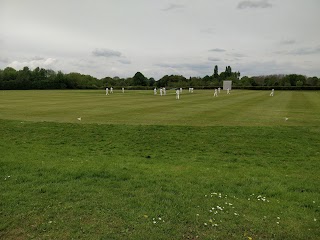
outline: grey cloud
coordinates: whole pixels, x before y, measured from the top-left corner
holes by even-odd
[[[271,8],[272,6],[272,4],[267,1],[269,0],[262,0],[258,1],[246,0],[248,1],[243,1],[239,2],[237,7],[238,9],[255,8]]]
[[[122,55],[121,52],[108,49],[96,49],[92,51],[92,53],[94,56],[103,57],[109,58],[110,57],[120,57]]]
[[[84,59],[74,59],[70,61],[69,60],[69,64],[72,66],[77,67],[86,67],[90,66],[91,67],[95,67],[96,63],[95,61]]]
[[[289,53],[289,54],[296,55],[308,55],[313,54],[320,53],[320,47],[316,47],[314,48],[302,48],[294,50],[290,52]]]
[[[131,64],[131,61],[127,59],[119,59],[118,62],[124,64]]]
[[[213,28],[205,28],[207,29],[202,29],[201,32],[208,34],[215,34],[216,32],[217,31]]]
[[[208,57],[208,60],[210,61],[217,62],[222,60],[220,58]]]
[[[229,53],[231,54],[227,54],[236,58],[240,58],[247,57],[245,54],[237,53]]]
[[[289,45],[294,44],[297,42],[294,40],[284,40],[280,42],[282,45]]]
[[[239,65],[238,67],[240,70],[242,76],[259,76],[263,75],[280,74],[289,74],[297,71],[303,73],[303,69],[298,65],[288,62],[267,61],[262,62],[258,61],[254,61],[256,62],[251,62]]]
[[[278,54],[293,55],[308,55],[320,53],[320,46],[316,47],[310,48],[301,48],[293,50],[287,51],[277,51],[274,53]]]
[[[44,60],[45,58],[37,56],[34,57],[30,59],[33,60],[37,60],[35,61],[40,60]]]
[[[9,59],[7,58],[1,58],[0,56],[0,62],[5,63],[9,63]]]
[[[155,65],[166,68],[181,69],[201,70],[203,70],[213,67],[207,63],[199,64],[186,63],[180,64],[174,64],[160,63]]]
[[[163,9],[161,10],[164,11],[169,11],[178,9],[182,9],[185,8],[185,5],[177,4],[170,4],[170,5]]]
[[[215,49],[211,49],[208,51],[215,52],[225,52],[226,50],[218,48],[213,48]]]

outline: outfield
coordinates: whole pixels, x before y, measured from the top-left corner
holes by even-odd
[[[126,91],[123,95],[119,90],[107,97],[104,91],[89,90],[31,91],[0,91],[0,214],[0,239],[315,239],[319,238],[320,184],[320,91],[276,91],[274,97],[270,97],[268,91],[233,91],[227,96],[224,91],[217,98],[213,98],[213,90],[196,90],[192,95],[185,90],[177,101],[171,89],[166,96],[154,96],[152,91]]]

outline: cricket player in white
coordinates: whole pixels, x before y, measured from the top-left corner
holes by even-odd
[[[270,94],[270,96],[274,96],[274,90],[273,88]]]
[[[176,91],[176,99],[179,99],[180,92],[178,88]]]
[[[217,91],[217,89],[215,89],[214,92],[214,97],[217,97],[218,96]]]

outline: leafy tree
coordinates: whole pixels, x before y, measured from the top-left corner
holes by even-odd
[[[211,80],[212,82],[212,77],[211,77],[207,75],[203,78],[204,85],[210,85]]]
[[[230,66],[227,66],[225,72],[226,77],[231,77],[232,75],[232,70]]]
[[[213,77],[216,79],[220,78],[219,77],[218,70],[218,66],[216,65],[215,64]]]
[[[227,79],[227,75],[226,72],[221,72],[219,76],[220,81],[221,80],[223,80]]]
[[[148,82],[148,86],[154,86],[156,81],[155,80],[155,79],[151,77],[152,78],[149,78]]]
[[[137,72],[133,77],[133,85],[138,86],[146,86],[147,84],[147,79],[141,72]]]
[[[4,69],[3,74],[3,81],[7,81],[14,80],[17,78],[17,71],[14,69],[10,67],[8,67]]]
[[[303,82],[300,80],[299,79],[296,83],[296,86],[303,86]]]
[[[314,76],[315,77],[310,77],[306,80],[306,84],[310,86],[316,86],[320,84],[320,82],[318,78]]]

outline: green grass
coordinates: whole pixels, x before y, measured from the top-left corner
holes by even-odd
[[[100,91],[1,91],[0,99],[0,239],[250,239],[318,239],[320,234],[319,226],[320,194],[319,184],[320,134],[320,103],[319,92],[276,92],[273,98],[264,91],[234,91],[230,96],[222,95],[214,99],[212,91],[197,91],[193,94],[183,93],[177,102],[172,91],[168,96],[153,96],[151,91],[134,91],[106,96]],[[217,211],[217,206],[225,208]],[[76,119],[81,116],[82,122]]]
[[[23,121],[77,122],[77,117],[81,116],[83,123],[163,125],[206,126],[320,126],[320,91],[276,91],[274,97],[269,97],[269,91],[234,91],[229,96],[222,92],[217,98],[213,98],[213,91],[196,91],[191,95],[185,90],[179,101],[175,100],[174,90],[169,91],[167,96],[154,96],[152,91],[126,91],[124,95],[119,91],[109,96],[105,96],[104,91],[83,90],[63,91],[52,90],[54,91],[0,91],[0,119],[25,120]],[[285,117],[289,118],[288,122],[283,121]]]

